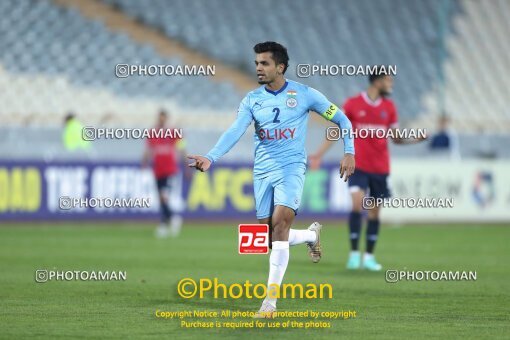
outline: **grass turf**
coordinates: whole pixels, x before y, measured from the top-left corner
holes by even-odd
[[[284,339],[308,336],[315,338],[463,338],[504,338],[510,335],[508,274],[510,228],[506,226],[419,226],[383,229],[377,251],[378,259],[386,269],[477,271],[477,281],[457,282],[411,282],[385,283],[384,273],[344,270],[348,249],[346,228],[325,228],[322,236],[324,253],[321,263],[313,264],[308,260],[304,245],[293,247],[284,282],[301,283],[330,283],[334,289],[332,299],[314,300],[287,299],[278,301],[279,310],[301,310],[328,311],[355,310],[358,317],[345,320],[322,320],[330,323],[331,328],[315,329],[229,329],[225,328],[203,329],[181,328],[179,319],[163,319],[155,317],[155,311],[226,310],[256,311],[261,301],[254,299],[182,299],[176,293],[177,282],[183,278],[218,278],[221,283],[263,283],[267,280],[268,260],[266,255],[237,255],[237,226],[226,224],[212,226],[186,225],[179,239],[156,240],[153,236],[153,230],[139,225],[105,224],[56,225],[5,225],[0,228],[0,337],[10,339],[23,337],[58,338],[94,337],[99,338],[252,338],[259,337]],[[34,276],[35,269],[127,271],[127,281],[108,282],[56,281],[36,284]],[[219,321],[251,321],[245,319]],[[295,320],[302,320],[285,318],[278,321]]]

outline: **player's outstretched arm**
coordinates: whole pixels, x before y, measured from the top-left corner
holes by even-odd
[[[330,103],[329,107],[322,115],[325,119],[329,120],[337,125],[342,133],[342,136],[344,144],[344,157],[340,163],[340,176],[345,182],[353,174],[355,169],[354,148],[354,141],[351,133],[352,125],[350,121],[346,115],[335,105]],[[329,148],[330,145],[325,145],[324,148]]]
[[[420,136],[417,138],[405,138],[397,137],[398,135],[397,131],[396,133],[397,128],[392,128],[393,135],[392,140],[395,144],[415,144],[423,141],[427,139],[427,136]]]
[[[335,113],[331,120],[333,122],[338,125],[343,134],[344,150],[344,156],[340,163],[340,177],[346,182],[350,176],[354,173],[355,169],[354,146],[354,141],[351,133],[352,125],[350,121],[346,115],[342,111],[337,108]]]
[[[187,166],[193,167],[203,172],[208,170],[212,164],[225,154],[237,143],[253,120],[251,112],[247,103],[247,97],[241,103],[237,114],[237,118],[227,131],[224,132],[216,144],[205,156],[192,155],[187,156],[190,159],[194,161]]]
[[[398,115],[396,109],[396,108],[392,103],[392,107],[389,111],[390,117],[390,127],[392,135],[391,140],[396,144],[415,144],[423,141],[427,139],[427,136],[420,136],[417,138],[400,138],[401,134],[397,133],[398,127]]]
[[[188,155],[187,158],[193,161],[187,165],[189,166],[187,167],[192,167],[203,172],[208,170],[212,164],[210,160],[205,157],[197,155]]]
[[[354,173],[355,169],[355,161],[354,156],[355,155],[346,153],[340,163],[340,177],[345,181],[343,182],[347,182],[348,178]]]
[[[340,163],[340,173],[341,177],[345,182],[354,173],[355,163],[354,154],[355,154],[353,137],[351,132],[352,128],[352,124],[346,115],[334,104],[328,101],[326,97],[315,89],[309,88],[311,100],[310,109],[320,114],[324,118],[336,124],[340,129],[344,145],[344,157]],[[325,148],[330,146],[324,146]]]

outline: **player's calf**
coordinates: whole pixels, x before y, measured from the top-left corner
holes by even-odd
[[[294,216],[294,211],[288,207],[282,206],[276,206],[272,219],[273,231],[272,248],[269,260],[270,265],[267,288],[275,286],[280,287],[289,261],[289,243],[288,238],[290,226],[292,223]],[[277,298],[271,295],[267,295],[262,305],[262,309],[270,305],[275,309]]]

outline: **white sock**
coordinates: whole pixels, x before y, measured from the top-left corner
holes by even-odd
[[[294,229],[290,229],[289,234],[289,245],[292,246],[305,243],[312,243],[316,242],[316,232],[307,229],[301,230]]]
[[[289,258],[289,241],[272,241],[272,249],[269,260],[270,266],[267,288],[267,295],[265,301],[276,307],[276,297],[271,297],[270,292],[272,292],[273,296],[277,296],[276,290],[270,286],[274,283],[280,287],[288,264]]]
[[[176,234],[180,233],[182,225],[183,220],[181,216],[179,215],[172,215],[170,222],[170,227],[173,233]]]

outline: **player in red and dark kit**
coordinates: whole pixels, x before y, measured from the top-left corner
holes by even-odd
[[[147,141],[146,148],[143,157],[142,166],[146,166],[152,161],[153,170],[156,180],[160,203],[161,218],[161,222],[156,231],[156,237],[178,236],[182,223],[182,218],[178,212],[180,209],[176,208],[174,201],[180,199],[180,197],[172,199],[176,194],[180,195],[180,190],[176,191],[180,186],[180,162],[185,160],[184,140],[177,138],[172,138],[162,133],[154,133]],[[158,116],[157,126],[152,131],[169,129],[167,126],[168,116],[165,111],[161,111]]]
[[[369,131],[394,129],[398,128],[398,117],[396,108],[392,100],[386,98],[392,93],[393,81],[392,76],[378,73],[369,77],[369,86],[366,91],[348,99],[343,105],[343,109],[353,126],[353,131],[359,131],[355,139],[355,148],[356,152],[355,159],[356,165],[354,174],[350,177],[348,182],[352,200],[352,210],[349,217],[349,222],[351,250],[347,265],[347,269],[357,269],[362,268],[377,272],[383,268],[377,262],[373,254],[379,231],[380,224],[379,220],[380,206],[368,210],[368,220],[366,232],[366,251],[362,259],[358,246],[362,222],[362,206],[363,198],[367,195],[376,198],[387,198],[391,196],[388,185],[388,178],[390,171],[390,164],[387,138],[375,133],[364,133]],[[333,141],[327,140],[314,155],[310,156],[310,165],[311,169],[319,167],[324,154],[332,145]],[[396,144],[409,144],[418,142],[424,139],[412,139],[392,138]],[[365,130],[363,134],[359,132]]]

